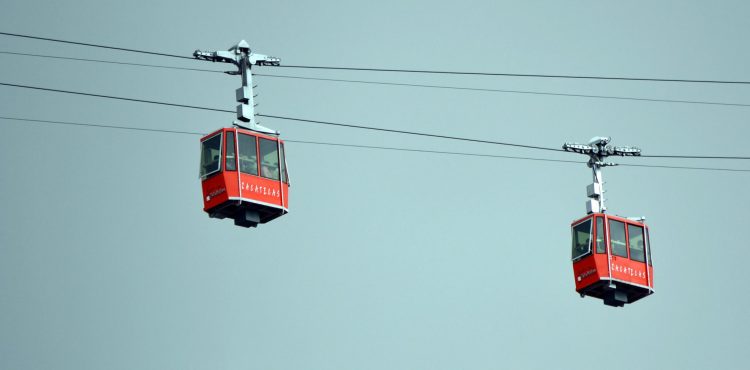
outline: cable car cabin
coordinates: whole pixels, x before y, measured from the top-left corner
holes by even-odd
[[[589,296],[602,299],[606,305],[621,307],[627,303],[632,303],[653,293],[653,271],[648,226],[641,222],[602,213],[594,213],[572,223],[572,259],[576,290],[582,297]]]
[[[202,186],[204,209],[212,218],[232,218],[238,226],[255,227],[260,223],[265,223],[288,213],[289,185],[283,141],[275,137],[240,128],[233,127],[219,129],[201,139],[201,152],[200,175]]]

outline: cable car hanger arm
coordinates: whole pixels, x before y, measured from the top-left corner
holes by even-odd
[[[280,59],[261,54],[252,53],[248,43],[244,39],[237,44],[226,51],[203,51],[197,50],[193,53],[193,57],[200,60],[215,62],[231,63],[238,67],[238,71],[229,71],[224,73],[232,75],[240,75],[242,79],[242,86],[236,90],[236,100],[239,104],[236,109],[237,119],[242,122],[249,126],[241,126],[237,120],[232,123],[236,126],[267,134],[279,135],[278,131],[262,126],[257,122],[255,108],[257,106],[253,92],[253,88],[252,73],[251,69],[252,65],[269,65],[280,66]]]
[[[233,64],[239,68],[238,72],[230,71],[224,73],[238,75],[242,73],[241,61],[247,55],[248,67],[252,65],[265,66],[280,66],[280,59],[276,57],[260,54],[252,53],[247,42],[243,40],[226,51],[207,51],[195,50],[193,57],[197,59],[215,62],[221,62]]]
[[[617,164],[605,161],[607,157],[615,155],[620,156],[641,156],[641,151],[638,147],[615,146],[607,146],[612,138],[599,136],[591,139],[588,144],[570,143],[565,143],[562,147],[562,149],[569,152],[573,152],[589,156],[588,167],[592,169],[593,183],[587,186],[587,194],[590,199],[587,202],[587,213],[603,213],[606,211],[603,186],[602,167],[617,166]]]

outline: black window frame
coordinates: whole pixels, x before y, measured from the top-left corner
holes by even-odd
[[[237,143],[237,149],[240,165],[240,173],[248,175],[259,176],[258,151],[258,136],[242,132],[238,132]],[[242,155],[250,152],[243,152],[243,148],[247,147],[239,139],[244,136],[251,138],[254,144],[254,148],[255,166],[254,165],[255,172],[245,172],[246,167],[244,167],[245,162],[252,162],[248,160],[243,162]]]
[[[235,131],[226,131],[226,139],[224,145],[224,161],[225,171],[236,171],[237,164],[237,160],[236,153],[237,153],[235,139]],[[230,147],[232,156],[230,161]],[[229,166],[231,163],[231,168]]]
[[[651,248],[649,230],[647,226],[646,228],[644,224],[645,233],[646,247],[646,253],[648,264],[649,266],[653,266],[651,252]]]
[[[620,257],[629,258],[628,253],[628,248],[627,244],[628,240],[626,222],[625,222],[610,218],[608,221],[609,236],[610,242],[610,247],[612,255]],[[615,233],[614,230],[616,229],[612,223],[615,222],[623,225],[622,228],[624,255],[619,253],[620,249],[615,249],[615,242],[614,237]]]
[[[219,132],[201,141],[201,159],[200,163],[199,174],[200,178],[204,180],[216,174],[221,172],[223,168],[222,163],[223,144],[224,140],[223,132]],[[216,169],[209,172],[205,170],[206,166],[204,161],[205,157],[205,153],[204,149],[206,144],[211,141],[218,137],[219,138],[218,153],[219,157],[216,164]],[[213,165],[213,161],[209,163]]]
[[[287,168],[286,163],[285,144],[283,142],[279,141],[278,141],[278,145],[280,150],[279,153],[279,163],[281,170],[281,175],[283,184],[284,183],[289,184],[289,180]]]
[[[646,261],[645,233],[643,225],[639,225],[628,223],[627,225],[628,243],[629,255],[631,260],[636,262],[645,263]],[[631,228],[640,230],[641,235],[640,254],[638,249],[633,249],[632,241],[633,241],[631,234]]]
[[[281,176],[280,165],[279,148],[279,144],[277,140],[258,137],[257,149],[258,151],[258,159],[260,170],[260,176],[267,179],[275,181],[279,181]],[[263,167],[270,168],[274,165],[272,164],[268,165],[264,165],[263,158],[266,156],[273,154],[275,152],[276,165],[275,166],[275,177],[271,177],[264,175]],[[273,150],[267,153],[263,154],[263,146],[264,142],[272,144]]]
[[[608,234],[606,229],[607,222],[605,222],[605,218],[601,216],[596,216],[595,227],[596,231],[595,232],[595,252],[598,254],[607,254],[607,236]],[[601,240],[601,250],[600,247],[600,238]],[[601,238],[599,233],[601,232]]]
[[[579,260],[592,253],[592,234],[594,222],[593,222],[592,218],[588,218],[576,224],[571,227],[572,236],[571,239],[571,258],[574,262]],[[581,232],[575,229],[583,225],[588,223],[588,242],[585,250],[581,251],[578,247],[579,246],[577,234]],[[577,249],[578,251],[577,255],[576,253]]]

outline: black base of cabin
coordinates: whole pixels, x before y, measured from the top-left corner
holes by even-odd
[[[255,204],[247,202],[243,202],[239,204],[235,201],[229,201],[218,206],[208,211],[210,217],[222,219],[227,218],[234,219],[235,225],[245,227],[257,227],[258,224],[262,224],[270,221],[286,213],[286,212],[277,208]]]
[[[235,226],[250,227],[256,227],[260,221],[260,217],[258,212],[246,209],[245,208],[244,212],[240,211],[235,215],[234,222]]]
[[[616,307],[622,307],[626,304],[632,303],[653,293],[653,291],[645,288],[625,283],[615,281],[611,282],[608,280],[601,280],[579,291],[582,297],[587,296],[602,299],[605,305]]]

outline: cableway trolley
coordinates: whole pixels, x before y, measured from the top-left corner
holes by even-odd
[[[609,155],[630,156],[640,156],[640,149],[629,147],[608,147],[609,138],[595,137],[587,145],[567,143],[562,148],[566,150],[591,156],[588,164],[593,170],[594,182],[588,186],[587,216],[574,221],[571,225],[572,235],[572,259],[576,290],[582,297],[587,296],[602,299],[604,304],[617,307],[640,300],[654,292],[654,271],[651,256],[651,248],[648,228],[643,217],[635,218],[620,217],[605,213],[601,167],[616,165],[604,161]]]
[[[238,226],[250,227],[270,221],[288,212],[289,185],[285,161],[283,141],[277,138],[237,127],[219,129],[201,139],[201,164],[200,171],[204,201],[204,210],[213,218],[232,218]]]
[[[289,179],[283,142],[276,131],[260,125],[256,120],[251,65],[279,65],[279,59],[263,55],[251,53],[248,45],[244,40],[227,51],[206,52],[198,50],[193,54],[195,58],[216,62],[234,63],[239,70],[226,73],[242,76],[242,86],[236,92],[237,102],[237,120],[232,127],[221,128],[201,138],[200,176],[202,184],[204,210],[213,218],[232,218],[237,226],[253,227],[270,221],[287,213],[289,202]]]

